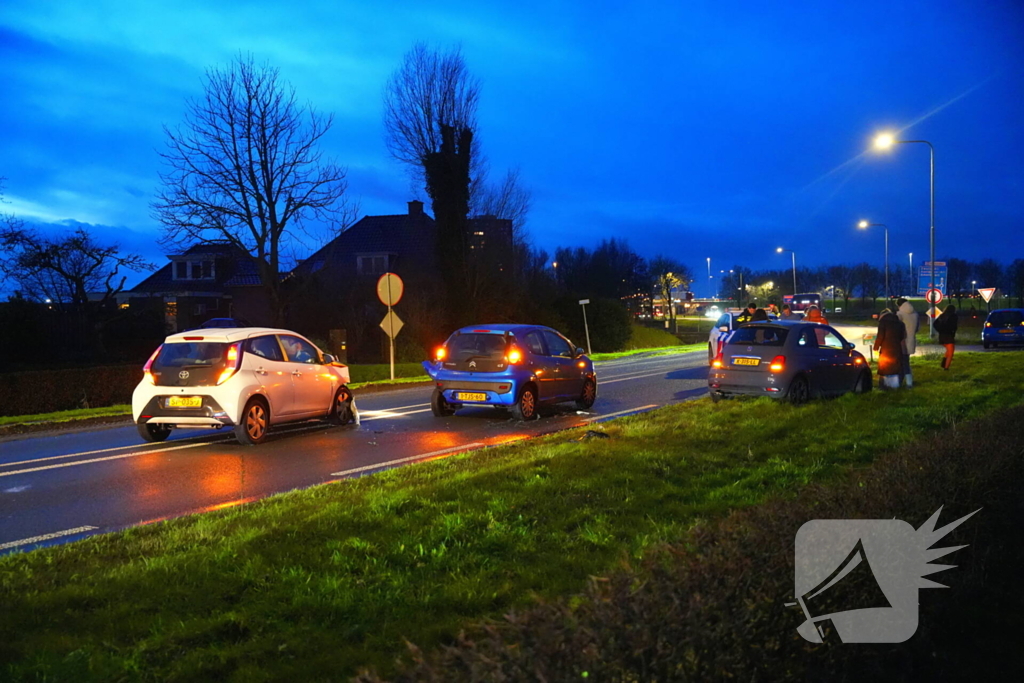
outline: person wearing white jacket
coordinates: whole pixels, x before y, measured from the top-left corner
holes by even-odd
[[[913,386],[913,381],[910,363],[910,358],[916,351],[916,336],[918,329],[920,317],[911,304],[907,299],[901,297],[898,301],[898,309],[897,316],[906,328],[906,336],[904,354],[902,364],[902,373],[903,385],[909,387]]]

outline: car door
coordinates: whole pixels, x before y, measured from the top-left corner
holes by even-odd
[[[318,349],[306,340],[294,335],[279,335],[285,352],[288,369],[291,375],[294,394],[294,414],[315,414],[326,413],[331,404],[335,387],[334,376],[322,363]]]
[[[840,393],[844,375],[843,368],[845,359],[849,358],[849,351],[846,347],[845,341],[840,338],[834,329],[823,325],[816,325],[813,329],[817,339],[819,364],[822,375],[821,392],[828,394]]]
[[[822,362],[821,350],[818,343],[817,326],[807,326],[799,328],[799,335],[796,343],[797,367],[801,368],[807,377],[813,394],[828,393],[828,364]]]
[[[827,328],[841,346],[836,355],[836,363],[834,367],[834,384],[836,393],[844,393],[852,391],[860,375],[861,367],[855,363],[854,346],[849,342],[834,328]]]
[[[248,366],[255,374],[269,400],[272,419],[277,415],[287,415],[294,412],[294,390],[291,375],[291,371],[286,362],[276,335],[263,335],[247,338],[244,350],[248,357]]]
[[[524,348],[528,355],[528,366],[536,378],[538,395],[543,401],[557,395],[558,367],[556,361],[549,355],[541,329],[532,329],[516,337],[516,344]]]
[[[574,349],[569,341],[554,331],[545,329],[543,335],[548,352],[554,363],[556,378],[556,390],[558,398],[570,398],[579,396],[582,392],[582,374],[576,365]]]

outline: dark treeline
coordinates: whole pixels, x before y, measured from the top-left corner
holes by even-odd
[[[886,297],[884,268],[866,263],[824,266],[816,268],[797,268],[797,288],[800,293],[817,292],[830,301],[834,294],[837,306],[873,307]],[[990,258],[975,262],[956,258],[946,259],[947,267],[946,297],[962,305],[963,299],[976,295],[978,288],[997,288],[1002,296],[1019,306],[1024,306],[1024,259],[1017,259],[1006,265]],[[757,271],[735,265],[731,273],[722,274],[718,294],[721,298],[739,300],[741,272],[744,291],[743,300],[781,301],[782,296],[793,292],[793,274],[790,268],[769,269]],[[912,274],[908,263],[899,265],[889,264],[889,296],[918,296],[918,276],[920,269],[917,265]]]

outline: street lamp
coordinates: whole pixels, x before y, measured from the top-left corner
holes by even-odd
[[[909,144],[916,143],[928,145],[930,152],[930,257],[929,280],[929,290],[934,289],[935,285],[935,186],[935,175],[934,146],[929,141],[921,140],[899,140],[891,133],[882,133],[875,138],[874,145],[878,150],[888,150],[895,144]],[[929,314],[930,337],[935,337],[934,324],[934,317]]]
[[[910,279],[911,287],[911,292],[916,294],[918,287],[916,280],[914,276],[913,261],[913,252],[910,252],[909,255]]]
[[[862,220],[858,223],[858,227],[862,229],[866,229],[870,227],[883,227],[885,234],[885,291],[887,306],[890,298],[889,281],[889,269],[888,246],[889,241],[888,234],[888,227],[884,224],[869,223],[867,220]]]
[[[707,257],[708,276],[709,286],[708,292],[709,296],[709,300],[713,298],[712,285],[711,262],[711,258]]]
[[[785,249],[779,246],[776,251],[778,253],[788,252],[791,253],[792,259],[793,285],[793,291],[794,301],[797,293],[796,262],[795,264],[795,251],[790,249]]]

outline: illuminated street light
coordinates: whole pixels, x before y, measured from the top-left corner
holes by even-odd
[[[778,253],[789,252],[792,256],[793,286],[793,295],[795,299],[797,292],[797,278],[796,274],[795,251],[790,249],[785,249],[782,247],[778,247],[776,251]]]
[[[711,262],[711,258],[707,256],[706,261],[707,259],[709,290],[708,288],[709,299],[713,299],[712,285]]]
[[[883,224],[870,223],[866,220],[862,220],[858,223],[858,227],[862,229],[866,229],[870,227],[883,227],[885,232],[885,291],[887,306],[890,297],[889,284],[889,268],[888,247],[889,239],[887,226]]]
[[[934,146],[929,141],[921,140],[898,140],[893,133],[883,133],[876,136],[874,143],[875,149],[886,150],[897,144],[909,144],[916,143],[928,145],[930,152],[930,257],[929,280],[929,290],[935,288],[935,189],[935,157]],[[930,337],[934,338],[935,334],[934,325],[934,317],[929,314]]]

